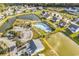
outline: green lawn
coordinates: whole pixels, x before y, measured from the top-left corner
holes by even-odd
[[[77,36],[73,38],[73,42],[74,40],[79,46],[79,37]]]
[[[79,22],[76,23],[79,25]]]
[[[68,29],[69,28],[65,29],[64,34],[67,34],[65,35],[69,36],[73,33]]]
[[[36,39],[40,37],[40,35],[33,29],[32,28],[33,35],[33,39]]]
[[[64,33],[63,31],[64,34],[71,38],[72,38],[72,40],[78,44],[79,44],[79,38],[77,36],[78,33],[74,33],[74,34],[68,29],[66,29]]]

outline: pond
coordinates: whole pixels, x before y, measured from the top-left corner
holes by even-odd
[[[46,32],[51,32],[52,31],[50,27],[46,24],[41,22],[38,23],[37,22],[34,26],[41,29],[42,30],[44,30]]]
[[[11,27],[14,22],[17,18],[20,19],[28,20],[26,19],[33,20],[40,20],[38,16],[37,18],[37,16],[33,14],[28,14],[30,15],[24,15],[15,17],[8,19],[9,20],[5,22],[7,23],[4,23],[0,29],[0,32],[6,32],[4,31]]]
[[[0,27],[0,32],[5,32],[5,30],[6,30],[11,27],[11,26],[14,22],[16,19],[17,18],[11,18],[9,19],[8,20],[8,21],[2,25],[1,29]]]
[[[26,20],[27,19],[31,20],[35,20],[40,21],[39,17],[33,14],[27,14],[29,15],[25,15],[19,16],[16,18]]]

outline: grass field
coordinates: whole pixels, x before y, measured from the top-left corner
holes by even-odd
[[[60,56],[78,56],[79,54],[79,46],[73,41],[62,33],[59,32],[59,33],[54,34],[50,35],[50,36],[47,40],[52,46],[55,50]]]
[[[46,56],[55,56],[55,55],[51,50],[41,38],[41,41],[43,44],[45,48],[45,50],[39,53],[42,53]]]
[[[33,29],[32,28],[33,35],[33,39],[36,39],[40,37],[40,35]]]

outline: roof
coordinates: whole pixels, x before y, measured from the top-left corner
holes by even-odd
[[[43,11],[42,14],[43,17],[48,18],[49,16],[48,12]]]
[[[67,23],[63,22],[60,22],[59,25],[61,27],[65,25]]]
[[[27,52],[28,50],[31,54],[34,53],[34,52],[36,49],[37,48],[32,39],[29,43],[29,47],[27,48]]]
[[[32,41],[35,43],[35,44],[37,48],[37,50],[40,50],[44,48],[44,47],[41,41],[39,40],[41,39],[36,39]]]
[[[76,22],[79,22],[79,18],[78,19],[77,17]]]
[[[28,50],[30,50],[31,54],[34,54],[39,52],[44,49],[44,47],[41,42],[40,39],[34,39],[36,40],[32,40],[28,43],[30,44]]]
[[[71,24],[69,27],[70,31],[73,32],[77,32],[75,31],[79,29],[79,26],[75,24]]]
[[[56,22],[57,18],[57,17],[54,16],[52,20],[52,21]]]

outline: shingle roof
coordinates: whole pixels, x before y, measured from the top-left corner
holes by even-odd
[[[69,27],[70,30],[74,32],[79,28],[79,26],[75,25],[76,24],[71,24]]]
[[[37,48],[32,39],[29,43],[30,44],[28,48],[28,49],[31,53],[35,53],[34,52],[36,49]]]
[[[29,49],[26,51],[30,51],[31,54],[34,54],[40,52],[42,50],[44,50],[44,47],[39,39],[34,39],[36,40],[32,40],[28,43],[30,44],[27,49]]]

